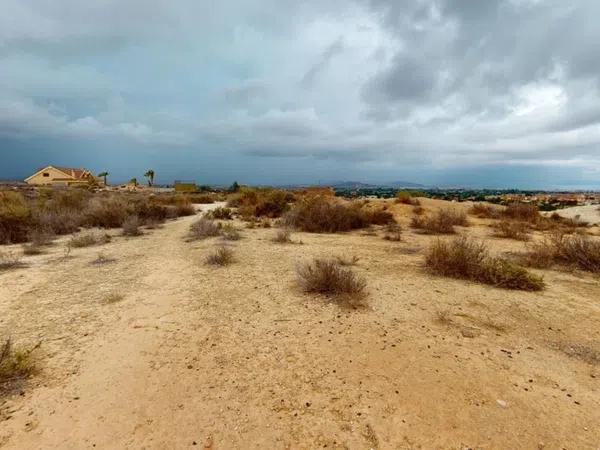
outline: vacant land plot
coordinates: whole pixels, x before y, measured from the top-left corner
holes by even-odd
[[[437,241],[454,237],[428,235],[410,227],[414,206],[389,200],[385,205],[404,230],[400,241],[385,240],[386,226],[335,234],[293,233],[294,246],[273,242],[274,229],[244,227],[237,218],[230,222],[240,230],[240,239],[225,243],[234,254],[233,263],[215,269],[205,258],[225,241],[222,235],[190,241],[190,226],[198,217],[183,217],[133,238],[122,236],[122,229],[110,230],[110,243],[66,250],[69,236],[59,238],[41,254],[21,256],[23,264],[0,272],[0,338],[11,336],[13,345],[34,348],[35,374],[15,393],[0,398],[0,447],[8,449],[39,448],[81,449],[264,448],[499,449],[597,449],[600,443],[600,282],[596,274],[569,268],[527,269],[544,280],[544,290],[533,292],[512,290],[432,274],[425,266],[426,251]],[[297,269],[318,260],[353,261],[344,266],[364,282],[364,301],[355,309],[339,303],[323,289],[310,293],[298,283]],[[457,227],[459,235],[486,242],[490,256],[506,258],[526,251],[531,242],[495,237],[491,219],[469,218],[470,227]],[[469,206],[419,199],[429,213],[450,207],[467,210]],[[539,243],[544,235],[533,230],[530,241]],[[22,248],[13,244],[4,250],[19,253]]]

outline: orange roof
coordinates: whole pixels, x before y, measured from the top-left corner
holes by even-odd
[[[37,170],[36,173],[48,167],[52,167],[58,170],[75,179],[82,179],[86,174],[87,176],[90,172],[83,168],[76,168],[64,167],[49,165],[51,166],[45,166]]]

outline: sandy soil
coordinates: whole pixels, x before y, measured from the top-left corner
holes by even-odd
[[[600,205],[587,205],[583,206],[579,206],[557,210],[556,213],[563,217],[573,219],[578,219],[582,221],[586,222],[590,224],[600,224]],[[545,213],[550,216],[552,213],[551,211],[550,213]]]
[[[238,448],[525,449],[600,449],[600,343],[600,283],[597,277],[578,272],[542,271],[549,288],[541,293],[516,292],[428,275],[422,267],[423,251],[434,238],[405,231],[403,243],[383,241],[383,232],[322,235],[295,233],[292,238],[303,244],[282,245],[271,242],[274,229],[244,229],[243,239],[233,244],[236,260],[232,266],[215,269],[203,265],[203,258],[219,239],[187,244],[183,238],[193,218],[183,218],[137,238],[118,237],[104,246],[73,250],[66,258],[62,239],[45,254],[26,258],[29,267],[0,274],[0,336],[11,333],[17,343],[43,342],[38,358],[41,369],[20,394],[0,401],[0,447],[8,449],[109,449]],[[353,311],[297,291],[294,276],[294,265],[313,256],[360,256],[356,270],[369,281],[369,308]],[[486,238],[495,252],[523,250],[524,243],[492,238],[484,220],[460,232]],[[393,205],[394,212],[406,223],[411,206]],[[100,252],[116,261],[100,265],[91,264]],[[124,300],[112,304],[105,301],[111,293],[123,294]],[[448,323],[438,321],[439,311],[448,311]],[[439,206],[440,202],[424,201],[426,209]]]

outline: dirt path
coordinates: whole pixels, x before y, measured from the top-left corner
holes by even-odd
[[[100,249],[82,249],[62,260],[60,244],[48,255],[32,258],[30,267],[0,277],[0,327],[19,331],[15,339],[43,340],[43,369],[24,394],[0,406],[0,447],[8,449],[219,448],[570,448],[597,449],[600,443],[599,365],[590,358],[600,340],[599,281],[585,275],[547,272],[548,290],[541,294],[515,293],[459,281],[434,278],[422,272],[418,252],[431,238],[407,234],[403,243],[390,243],[376,236],[295,234],[304,244],[281,246],[270,241],[273,230],[244,230],[242,240],[234,244],[235,264],[217,270],[203,265],[202,258],[217,242],[213,240],[187,244],[183,239],[192,217],[173,222],[140,238],[118,238]],[[357,254],[361,258],[356,270],[368,279],[371,306],[363,311],[349,311],[297,292],[294,282],[294,264],[314,256]],[[100,251],[117,260],[100,266],[90,264]],[[115,291],[124,295],[124,301],[105,305],[102,300]],[[438,323],[438,311],[449,311],[448,323]]]

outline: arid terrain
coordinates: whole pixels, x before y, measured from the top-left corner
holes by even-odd
[[[539,292],[512,291],[478,283],[432,275],[424,267],[424,252],[439,237],[421,234],[409,227],[413,206],[387,201],[403,229],[401,242],[385,240],[383,227],[332,234],[292,233],[290,244],[273,243],[276,228],[247,228],[236,218],[242,239],[227,244],[233,251],[234,263],[225,267],[209,267],[203,260],[222,238],[190,242],[185,239],[194,216],[174,219],[137,237],[126,237],[111,229],[112,242],[65,251],[68,236],[60,237],[43,254],[24,257],[25,266],[0,273],[0,337],[10,333],[15,343],[41,346],[34,353],[39,370],[14,394],[0,400],[0,447],[4,449],[171,449],[176,448],[259,449],[600,449],[600,280],[597,274],[557,268],[531,271],[543,277],[547,287]],[[366,279],[368,295],[365,308],[352,309],[297,288],[295,266],[314,257],[359,258],[353,270]],[[488,219],[469,218],[473,226],[459,228],[459,234],[485,239],[494,255],[523,251],[531,244],[492,236]],[[431,210],[447,206],[447,202],[422,199],[423,208]],[[598,227],[587,230],[598,238]],[[20,251],[20,245],[3,247]]]
[[[586,205],[584,206],[578,206],[557,210],[556,213],[563,217],[573,219],[577,218],[590,224],[600,224],[600,206],[596,205]],[[547,213],[545,214],[551,215],[551,213]]]

